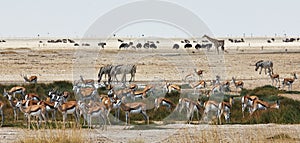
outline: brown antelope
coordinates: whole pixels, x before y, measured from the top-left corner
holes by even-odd
[[[219,105],[219,103],[213,100],[209,100],[205,102],[204,103],[203,105],[205,109],[204,110],[204,121],[208,122],[208,118],[214,119],[210,116],[218,117]]]
[[[230,117],[231,113],[230,111],[232,107],[233,101],[234,103],[233,97],[230,97],[229,100],[229,102],[226,102],[224,101],[220,103],[219,104],[218,114],[219,124],[222,124],[222,121],[221,118],[223,114],[226,122],[227,123],[231,122],[230,121]]]
[[[286,85],[287,85],[290,91],[291,89],[292,91],[292,86],[293,82],[297,79],[297,76],[295,72],[293,74],[292,72],[293,78],[284,78],[282,82],[282,88],[283,90]]]
[[[260,99],[256,96],[252,96],[246,95],[242,97],[241,100],[242,105],[242,109],[243,119],[244,117],[244,112],[247,107],[248,107],[250,114],[253,106],[254,101]]]
[[[64,103],[56,101],[54,107],[58,109],[58,111],[62,113],[63,117],[63,126],[65,129],[65,123],[67,116],[67,114],[73,114],[75,118],[76,125],[78,125],[79,121],[79,114],[77,101],[69,101]]]
[[[31,100],[40,101],[39,95],[38,95],[34,93],[30,93],[25,95],[25,100]]]
[[[7,94],[5,95],[4,96],[5,98],[6,96],[9,102],[11,107],[12,107],[14,115],[14,121],[17,121],[18,119],[18,111],[19,111],[17,106],[16,108],[16,105],[18,101],[16,98],[14,101],[12,95],[8,94]]]
[[[194,90],[194,95],[196,93],[196,89],[206,88],[206,82],[203,80],[201,80],[195,84],[190,83],[191,88],[195,89]]]
[[[21,73],[21,77],[25,78],[24,79],[24,82],[35,83],[37,83],[37,76],[33,76],[27,77],[27,75],[22,75]]]
[[[117,103],[120,104],[121,109],[125,112],[126,118],[126,122],[125,126],[130,125],[130,114],[137,114],[141,113],[143,116],[145,121],[149,126],[149,117],[146,112],[146,104],[141,102],[124,103],[124,97],[122,100],[118,100]]]
[[[87,100],[93,100],[95,96],[97,93],[97,89],[93,87],[89,87],[83,88],[84,87],[73,86],[73,90],[75,94],[75,95],[79,95],[80,99],[80,100],[84,101]]]
[[[242,81],[235,81],[237,80],[233,77],[232,76],[232,81],[230,82],[233,82],[236,88],[236,93],[238,88],[242,89],[244,85],[244,82]]]
[[[92,79],[83,79],[83,77],[84,76],[80,75],[80,80],[84,85],[85,86],[90,86],[94,87],[94,85],[95,81]]]
[[[195,110],[197,113],[197,118],[199,122],[199,115],[201,108],[200,103],[187,98],[180,98],[178,104],[178,105],[176,110],[180,112],[181,114],[182,109],[184,109],[185,107],[187,114],[188,123],[189,125],[191,121],[192,121]]]
[[[41,105],[45,107],[46,113],[46,118],[49,119],[49,114],[47,113],[52,112],[52,121],[56,121],[56,115],[57,109],[54,107],[55,103],[56,102],[51,102],[50,100],[48,101],[41,101],[37,104],[40,105]]]
[[[7,93],[6,89],[4,89],[4,93],[3,94],[4,96],[9,95],[13,95],[14,99],[15,98],[15,94],[17,94],[17,93],[22,95],[22,97],[24,100],[26,88],[19,86],[14,86],[16,87],[12,87]]]
[[[132,93],[131,97],[135,100],[135,98],[140,98],[145,99],[147,95],[148,92],[152,92],[153,86],[151,85],[146,85],[144,89],[140,91],[138,91],[132,90],[131,95]]]
[[[3,107],[5,106],[4,102],[0,101],[0,114],[2,118],[0,126],[1,128],[4,122],[4,114]]]
[[[258,99],[256,100],[254,100],[253,107],[250,114],[251,115],[257,110],[266,110],[271,108],[275,109],[279,109],[280,107],[280,102],[278,101],[275,102],[277,103],[270,103],[263,101],[262,101]]]
[[[191,73],[185,76],[185,80],[187,80],[189,78],[194,78],[192,77],[196,76],[198,77],[198,81],[199,80],[203,78],[203,74],[204,70],[199,69],[201,70],[196,70],[194,67],[194,73]]]
[[[214,86],[212,89],[212,94],[221,93],[227,92],[230,91],[230,82],[228,81],[226,81],[224,82]]]
[[[155,111],[161,106],[166,106],[169,111],[173,110],[171,109],[175,107],[175,104],[170,100],[166,98],[162,97],[159,97],[155,99],[154,105],[154,109]]]
[[[179,85],[173,84],[166,82],[166,86],[165,86],[167,93],[170,93],[174,90],[178,92],[182,91],[181,90],[181,87]]]
[[[276,87],[278,82],[278,88],[280,85],[279,74],[276,74],[272,73],[269,69],[268,74],[269,76],[272,81],[272,85],[274,85],[274,79],[276,83],[275,84]]]
[[[93,127],[92,126],[92,118],[95,117],[100,117],[99,120],[99,125],[101,128],[101,118],[104,122],[104,125],[102,129],[106,129],[106,120],[109,120],[107,114],[108,116],[107,110],[107,106],[102,103],[98,102],[96,103],[92,103],[93,105],[90,104],[84,107],[87,107],[87,109],[83,111],[86,112],[83,114],[86,114],[86,118],[88,123],[89,128]],[[83,104],[85,104],[84,102]]]
[[[46,125],[47,120],[46,116],[45,118],[45,113],[46,111],[44,106],[40,105],[33,105],[29,106],[26,108],[23,107],[21,101],[18,101],[16,105],[20,110],[20,111],[24,113],[27,118],[27,121],[28,129],[30,129],[31,120],[31,116],[35,116],[39,118],[39,121],[37,121],[38,123],[38,127],[40,127],[41,121],[44,120],[46,121],[45,123]]]

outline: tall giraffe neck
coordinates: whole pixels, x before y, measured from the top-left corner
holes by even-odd
[[[203,37],[205,37],[210,41],[214,43],[214,42],[218,42],[218,40],[212,38],[206,35]]]

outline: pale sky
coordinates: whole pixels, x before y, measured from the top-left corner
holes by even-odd
[[[110,11],[115,10],[120,6],[137,1],[138,0],[49,0],[0,0],[0,11],[1,15],[0,26],[0,37],[36,37],[38,34],[45,37],[49,36],[70,37],[82,37],[93,23],[103,15]],[[300,12],[300,0],[221,0],[167,0],[170,2],[178,5],[190,11],[201,19],[215,36],[243,36],[244,33],[247,36],[272,36],[276,35],[300,36],[300,20],[299,16]],[[135,23],[119,29],[116,34],[124,36],[136,36],[143,33],[148,36],[161,36],[180,37],[185,34],[179,29],[165,24],[153,22],[144,22],[139,23]],[[156,11],[155,6],[152,11]],[[187,22],[193,22],[192,20]]]

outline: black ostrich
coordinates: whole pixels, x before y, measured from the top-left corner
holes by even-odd
[[[174,44],[173,47],[173,49],[179,49],[179,45],[178,44]]]
[[[153,43],[152,43],[148,46],[151,48],[156,49],[158,47]]]
[[[136,48],[142,48],[142,44],[140,43],[139,42],[136,46]]]
[[[144,44],[143,47],[145,48],[149,48],[150,44],[148,42]]]
[[[195,49],[200,49],[201,48],[201,44],[196,44],[195,47]]]
[[[184,45],[184,48],[192,48],[192,44],[187,43],[187,44]]]

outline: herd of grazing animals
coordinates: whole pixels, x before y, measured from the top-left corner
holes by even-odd
[[[129,82],[135,81],[135,74],[138,66],[132,63],[127,65],[107,65],[100,68],[98,75],[98,84],[92,79],[84,79],[82,75],[79,80],[74,82],[73,89],[74,94],[78,97],[78,101],[67,101],[71,94],[65,91],[61,93],[55,90],[50,90],[47,99],[43,101],[36,93],[30,93],[26,94],[26,89],[20,86],[12,87],[8,92],[5,88],[3,96],[7,98],[14,112],[14,120],[18,120],[18,111],[20,110],[27,117],[28,127],[30,129],[31,116],[38,117],[38,126],[42,121],[47,122],[49,117],[48,113],[52,113],[52,120],[56,122],[56,112],[58,111],[62,114],[63,120],[63,127],[65,127],[65,123],[69,114],[73,115],[77,126],[79,125],[81,116],[88,123],[88,127],[92,127],[93,119],[97,117],[101,126],[105,128],[107,123],[111,125],[109,115],[112,110],[116,110],[115,118],[119,119],[119,110],[125,111],[125,126],[130,125],[130,118],[132,114],[142,114],[146,124],[149,124],[149,117],[146,112],[147,108],[147,104],[143,102],[148,96],[155,96],[153,90],[161,88],[154,85],[147,85],[139,91],[137,84],[126,85],[126,75],[129,74],[131,76]],[[193,120],[194,112],[197,112],[197,118],[202,109],[203,111],[203,119],[208,122],[211,114],[218,119],[218,123],[222,125],[222,115],[227,123],[230,123],[231,110],[234,100],[231,96],[228,102],[211,100],[205,101],[198,99],[197,101],[187,98],[180,98],[177,105],[167,98],[163,97],[156,97],[153,104],[156,112],[159,107],[165,106],[170,111],[173,109],[179,112],[186,111],[187,122],[189,123]],[[231,81],[225,81],[221,82],[219,77],[211,81],[212,89],[207,91],[208,81],[202,80],[203,76],[204,70],[198,70],[194,69],[194,73],[185,76],[185,82],[191,77],[195,77],[198,79],[196,83],[188,83],[196,95],[196,89],[205,89],[207,96],[230,91],[230,83],[232,82],[236,89],[236,93],[240,89],[244,88],[244,82],[237,80],[233,76]],[[246,95],[241,98],[242,110],[243,118],[246,107],[251,115],[257,110],[266,110],[270,108],[275,108],[279,110],[280,102],[270,103],[264,101],[255,96]],[[259,75],[264,68],[267,75],[267,69],[272,82],[272,86],[275,80],[275,85],[280,82],[279,75],[273,73],[273,63],[269,61],[260,60],[255,64],[255,72],[260,68]],[[179,85],[166,82],[162,89],[163,93],[167,94],[175,91],[181,93],[182,89]],[[282,89],[286,86],[292,91],[292,85],[297,78],[296,73],[293,73],[293,78],[284,78],[282,82]],[[107,90],[107,94],[99,95],[97,90],[102,80],[104,74],[107,82],[104,82]],[[204,36],[214,43],[217,48],[224,50],[224,40],[219,40]],[[37,84],[37,76],[33,76],[21,75],[25,82]],[[113,85],[114,81],[118,83],[117,75],[122,75],[121,81],[125,87],[117,88]],[[4,102],[0,101],[0,113],[2,117],[1,125],[3,125],[4,117],[3,110]],[[127,47],[133,44],[131,43],[127,44],[123,44],[120,48]],[[21,94],[21,99],[16,98],[16,94]],[[133,102],[127,102],[129,97]],[[135,100],[140,97],[139,101]]]

